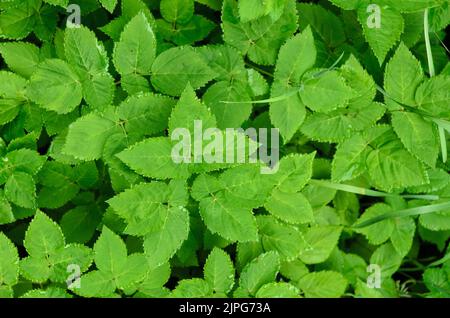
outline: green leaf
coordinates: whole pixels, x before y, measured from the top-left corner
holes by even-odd
[[[157,19],[158,30],[166,40],[170,41],[178,45],[189,45],[194,43],[205,39],[216,26],[213,22],[204,17],[200,15],[194,15],[191,20],[185,24],[174,24],[166,21],[162,19]]]
[[[90,75],[94,75],[108,71],[108,65],[109,63],[106,51],[103,46],[97,39],[95,34],[86,27],[81,27],[79,28],[70,28],[66,29],[64,39],[65,57],[72,67],[77,67],[77,73],[81,75],[79,69],[89,73]]]
[[[438,133],[435,126],[432,122],[426,120],[418,114],[407,112],[394,112],[392,115],[392,124],[395,131],[401,140],[404,146],[416,157],[431,167],[434,167],[438,158],[439,152],[439,148]]]
[[[3,190],[1,190],[0,193],[0,225],[11,223],[15,221],[15,219],[12,208],[5,195]]]
[[[193,17],[194,11],[194,0],[161,0],[160,7],[160,11],[163,18],[169,22],[176,23],[184,24],[188,22]]]
[[[288,193],[275,189],[272,193],[269,198],[265,204],[265,208],[273,215],[285,222],[295,224],[299,224],[311,222],[314,220],[312,208],[305,196],[301,193]]]
[[[244,242],[257,240],[257,229],[255,217],[253,216],[252,209],[248,207],[246,201],[222,191],[200,201],[199,207],[201,216],[207,227],[211,232],[216,233],[229,240]]]
[[[256,295],[257,291],[265,284],[270,283],[274,281],[279,271],[280,267],[280,262],[278,254],[275,252],[267,252],[259,256],[246,265],[244,269],[242,270],[239,282],[240,288],[244,290],[247,294],[252,295]]]
[[[400,141],[396,137],[392,135],[392,131],[388,131],[381,139],[384,143],[379,147],[370,151],[367,158],[367,166],[372,182],[380,189],[389,191],[390,189],[404,187],[421,185],[428,183],[428,177],[422,164],[411,155],[402,145]]]
[[[333,4],[343,9],[348,10],[352,10],[357,9],[358,6],[361,1],[362,0],[330,0]]]
[[[120,276],[121,272],[125,270],[127,261],[127,250],[125,245],[121,238],[116,234],[104,226],[102,232],[100,236],[94,245],[94,257],[95,263],[98,269],[102,272],[111,277],[115,277]]]
[[[340,108],[345,107],[350,99],[353,95],[351,88],[347,85],[341,76],[336,71],[329,71],[318,78],[312,79],[305,82],[303,90],[300,90],[300,95],[303,102],[306,106],[315,111],[327,113],[333,110]]]
[[[312,176],[313,164],[315,153],[310,154],[292,154],[282,158],[278,165],[278,169],[275,176],[276,181],[275,188],[283,192],[288,193],[295,193],[303,189],[304,186],[308,183]]]
[[[0,181],[5,182],[7,178],[11,173],[16,172],[23,172],[27,173],[31,175],[35,175],[43,166],[45,162],[45,157],[41,156],[35,151],[28,149],[23,148],[23,149],[14,150],[10,152],[5,156],[0,164],[1,167],[0,172]]]
[[[1,12],[0,17],[0,31],[1,29],[0,37],[8,39],[15,39],[17,40],[25,38],[32,31],[36,21],[34,16],[35,10],[39,10],[40,2],[32,0],[28,0],[20,2],[14,5]]]
[[[367,153],[367,148],[368,144],[364,137],[358,134],[357,134],[338,145],[337,150],[334,156],[332,164],[332,180],[336,182],[340,182],[354,179],[365,172],[366,167],[365,165]]]
[[[358,9],[358,19],[363,29],[364,35],[371,48],[378,60],[380,64],[382,64],[387,54],[390,50],[400,38],[404,28],[404,19],[400,13],[390,6],[382,6],[376,3],[380,1],[376,1],[372,4],[378,5],[380,17],[381,16],[379,28],[377,27],[376,22],[377,17],[373,16],[377,14],[376,10],[372,11],[368,10],[366,5],[361,5]]]
[[[277,251],[282,261],[289,261],[293,260],[299,256],[303,247],[305,242],[303,236],[297,229],[292,226],[281,223],[272,217],[268,216],[258,216],[257,219],[261,243],[265,251]]]
[[[347,280],[339,273],[332,271],[321,271],[307,274],[300,279],[297,285],[303,292],[307,298],[338,298],[342,296],[347,288]]]
[[[368,239],[369,243],[375,245],[379,245],[383,243],[389,239],[393,233],[396,221],[392,219],[388,219],[355,231],[362,234]],[[364,222],[372,218],[392,211],[392,209],[389,205],[382,203],[378,203],[373,205],[365,211],[359,219],[358,222]]]
[[[322,41],[332,48],[336,47],[345,42],[346,38],[342,21],[337,16],[320,5],[305,3],[296,4],[299,15],[299,21],[300,29],[304,29],[306,27],[311,27],[315,34],[317,34]]]
[[[176,298],[204,298],[210,295],[212,291],[210,286],[205,280],[198,278],[193,278],[191,279],[184,279],[180,281],[176,287],[172,292],[171,297]]]
[[[277,62],[274,76],[275,81],[272,87],[271,96],[277,97],[298,89],[294,86],[299,84],[304,73],[314,65],[316,60],[316,51],[314,43],[314,39],[310,28],[308,28],[301,33],[291,38],[281,47]],[[301,125],[306,115],[305,108],[298,95],[296,94],[287,99],[279,102],[272,102],[270,106],[270,118],[275,127],[279,128],[285,142],[289,141]],[[295,56],[294,62],[291,56]]]
[[[117,4],[118,0],[100,0],[101,5],[111,13],[113,12]]]
[[[239,8],[239,16],[242,22],[247,22],[259,18],[263,16],[269,15],[274,18],[278,17],[282,14],[286,1],[284,0],[270,0],[261,2],[257,0],[238,0]]]
[[[53,254],[59,249],[63,248],[65,244],[64,236],[59,226],[44,213],[38,211],[29,226],[25,234],[24,245],[29,255],[34,258],[43,258]]]
[[[176,129],[186,128],[192,136],[195,136],[195,121],[201,121],[203,130],[210,128],[216,127],[216,120],[214,116],[210,111],[197,97],[192,87],[188,85],[181,95],[180,99],[172,111],[169,123],[169,131],[172,135]]]
[[[107,297],[111,295],[115,290],[115,286],[113,281],[108,274],[98,270],[94,270],[81,276],[80,281],[80,288],[73,288],[73,291],[79,295],[85,297]]]
[[[421,11],[427,8],[433,7],[441,5],[441,4],[445,2],[441,0],[406,0],[399,2],[392,2],[388,0],[379,0],[380,4],[385,5],[389,5],[398,10],[401,12],[412,12]]]
[[[156,56],[156,41],[154,33],[150,24],[144,13],[142,11],[132,19],[125,27],[120,37],[120,41],[115,44],[113,56],[114,65],[120,74],[123,75],[134,74],[149,75],[152,69],[152,65]]]
[[[359,131],[362,131],[374,125],[383,115],[385,111],[385,106],[376,102],[374,102],[369,104],[349,105],[349,108],[342,108],[326,113],[313,113],[306,118],[301,128],[301,132],[312,139],[321,142],[331,142],[329,143],[341,142],[353,135]]]
[[[341,234],[342,228],[338,226],[314,226],[304,231],[304,239],[306,243],[302,246],[302,250],[299,257],[305,264],[315,264],[320,263],[326,260],[330,255],[333,250],[336,246],[338,242],[339,238]]]
[[[108,137],[116,133],[121,131],[117,124],[105,116],[95,113],[91,113],[82,117],[81,117],[70,125],[69,129],[63,149],[64,153],[72,156],[78,159],[85,160],[92,160],[100,158],[103,152],[103,148]]]
[[[444,211],[432,213],[431,214],[421,215],[419,218],[420,224],[425,228],[433,231],[437,231],[450,230],[450,211],[446,210],[444,210]]]
[[[145,236],[144,243],[144,249],[146,254],[149,259],[149,263],[154,267],[159,266],[167,262],[176,252],[181,246],[184,241],[188,238],[189,230],[189,214],[186,209],[179,207],[174,207],[167,209],[163,209],[159,211],[156,222],[158,222],[152,226],[152,231]]]
[[[240,21],[239,16],[238,3],[234,0],[225,0],[223,5],[222,14],[222,26],[224,42],[236,48],[244,55],[248,55],[249,59],[258,64],[267,65],[271,65],[275,64],[279,48],[297,29],[297,18],[294,0],[287,0],[282,14],[278,17],[272,17],[269,15],[247,22]]]
[[[117,277],[116,282],[117,287],[124,290],[128,288],[133,287],[136,283],[141,281],[144,277],[147,271],[149,266],[148,260],[144,254],[135,253],[137,254],[132,254],[128,256],[125,268]]]
[[[156,138],[149,138],[117,154],[117,157],[132,169],[141,175],[158,179],[179,178],[187,178],[190,174],[187,165],[175,163],[172,158],[172,150],[173,144],[168,137],[160,137]]]
[[[415,93],[418,86],[424,79],[423,71],[420,63],[413,55],[403,43],[401,43],[394,55],[387,65],[385,74],[384,75],[384,87],[387,94],[385,98],[387,105],[396,105],[395,101],[408,105],[415,105]]]
[[[19,298],[30,298],[34,299],[41,298],[47,299],[52,298],[72,298],[72,295],[68,294],[64,289],[56,287],[51,286],[45,289],[34,289],[27,292]]]
[[[20,274],[28,280],[37,283],[43,283],[47,281],[50,277],[51,273],[51,264],[45,259],[41,257],[27,257],[20,260]]]
[[[300,292],[298,288],[291,284],[283,282],[275,282],[273,283],[269,283],[262,286],[258,291],[255,296],[257,298],[299,298]]]
[[[149,135],[157,133],[162,131],[168,127],[168,120],[173,107],[176,102],[172,99],[163,95],[149,94],[141,94],[139,95],[131,96],[119,105],[118,112],[118,116],[125,121],[125,130],[136,134]]]
[[[337,248],[336,248],[325,262],[317,266],[317,270],[330,270],[338,272],[342,274],[353,287],[357,283],[358,279],[366,279],[368,271],[367,265],[364,259],[360,256],[355,254],[343,252]]]
[[[420,109],[425,111],[433,116],[446,118],[450,120],[450,112],[448,108],[448,104],[450,100],[450,76],[443,75],[439,75],[429,79],[425,80],[418,88],[416,92],[415,99],[417,104]]]
[[[9,286],[13,286],[18,282],[19,272],[19,258],[17,249],[15,246],[4,233],[0,233],[0,286],[3,287],[4,285]]]
[[[391,235],[391,242],[395,249],[399,254],[403,256],[407,255],[410,250],[412,246],[416,228],[415,222],[413,218],[409,217],[405,217],[403,218],[399,218],[395,220],[394,225],[394,229]]]
[[[46,2],[50,4],[60,6],[64,8],[68,6],[69,1],[67,0],[44,0],[44,2]]]
[[[22,42],[8,42],[0,44],[0,52],[9,68],[16,73],[24,77],[29,78],[35,70],[41,59],[39,49],[38,47],[30,43]]]
[[[432,297],[437,298],[448,298],[450,294],[450,286],[448,278],[448,273],[443,269],[433,268],[429,268],[424,271],[423,276],[423,280],[426,286],[430,291]]]
[[[75,265],[79,266],[81,273],[87,271],[91,264],[93,259],[93,254],[91,249],[83,245],[70,244],[60,249],[55,253],[50,255],[49,261],[51,268],[52,272],[50,275],[50,279],[55,282],[63,283],[67,283],[68,274],[68,270],[70,265]]]
[[[7,179],[4,190],[6,198],[11,202],[21,207],[28,208],[36,208],[36,188],[34,180],[31,175],[23,172],[15,172]]]
[[[205,279],[211,286],[215,293],[220,293],[227,294],[232,288],[234,284],[234,269],[233,264],[228,254],[222,250],[218,248],[214,248],[209,255],[206,261],[204,268],[204,275]]]
[[[360,280],[356,281],[355,296],[365,298],[399,298],[399,292],[397,289],[396,282],[392,279],[383,279],[381,282],[381,288],[370,288],[367,283]]]
[[[381,278],[388,278],[396,272],[400,266],[402,262],[402,255],[398,254],[396,250],[391,243],[387,243],[382,245],[375,250],[370,259],[370,264],[374,264],[380,266],[381,270]]]
[[[38,104],[45,109],[54,111],[60,114],[66,114],[72,111],[80,104],[82,97],[82,89],[80,80],[70,65],[63,61],[58,59],[48,59],[39,64],[36,70],[31,77],[27,92],[28,97],[34,102]]]
[[[68,243],[86,243],[91,240],[94,234],[96,229],[100,222],[100,216],[98,212],[94,209],[89,206],[79,206],[71,210],[70,210],[64,214],[60,222],[61,228]]]
[[[195,89],[201,88],[215,77],[216,73],[209,67],[198,53],[191,47],[186,46],[184,47],[178,47],[169,49],[158,55],[152,66],[151,71],[152,74],[151,81],[154,87],[162,93],[173,96],[180,96],[188,83]],[[183,65],[182,69],[179,65]]]
[[[203,96],[204,103],[211,108],[211,111],[217,119],[217,124],[218,128],[223,129],[236,127],[240,127],[244,121],[246,121],[250,116],[252,111],[252,107],[251,103],[241,102],[243,103],[222,103],[225,101],[238,102],[242,100],[247,101],[251,100],[247,85],[241,82],[234,82],[232,85],[225,81],[221,81],[210,86]]]

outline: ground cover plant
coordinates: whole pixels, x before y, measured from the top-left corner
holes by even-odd
[[[450,130],[450,67],[444,32],[450,21],[449,0],[323,0],[317,1],[265,0],[0,0],[0,297],[450,297],[450,188],[448,138]],[[258,160],[253,160],[251,149],[260,151]],[[253,129],[255,136],[242,133]]]

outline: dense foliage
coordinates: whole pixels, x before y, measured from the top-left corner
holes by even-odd
[[[0,0],[0,297],[446,297],[450,297],[450,180],[447,142],[450,129],[450,66],[444,41],[450,18],[449,0],[323,0],[317,1],[265,0]],[[172,135],[181,128],[194,135],[199,120],[205,128],[258,128],[278,128],[281,137],[278,148],[272,139],[268,149],[281,155],[275,173],[260,173],[267,163],[198,162],[195,150],[187,154],[191,162],[174,163]],[[252,141],[246,138],[245,150],[252,147]],[[218,158],[226,155],[215,150]]]

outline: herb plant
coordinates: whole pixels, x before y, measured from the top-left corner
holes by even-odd
[[[450,187],[448,137],[450,130],[450,68],[445,29],[450,22],[449,0],[325,0],[315,1],[263,0],[0,0],[0,297],[427,297],[450,297]],[[174,136],[179,130],[196,135],[198,122],[217,133],[240,128],[279,132],[268,139],[267,154],[279,154],[280,159],[271,166],[272,173],[262,173],[268,162],[201,161],[195,147],[207,148],[208,142],[188,144],[187,161],[173,160]],[[253,138],[245,137],[243,149],[233,143],[232,153],[254,148]],[[214,155],[221,160],[228,154],[215,147]],[[243,134],[237,129],[232,139]]]

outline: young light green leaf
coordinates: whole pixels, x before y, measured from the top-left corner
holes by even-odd
[[[26,173],[22,172],[15,172],[7,179],[4,190],[6,198],[11,202],[21,207],[28,208],[32,209],[36,207],[36,189],[35,182],[32,176]]]
[[[301,33],[291,38],[281,47],[278,58],[274,76],[275,81],[272,87],[271,97],[276,97],[297,89],[295,84],[299,85],[301,79],[304,73],[314,65],[316,60],[316,50],[311,29],[309,27]],[[285,142],[289,141],[301,125],[306,114],[304,106],[297,94],[296,94],[283,101],[271,103],[270,110],[270,114],[271,120],[275,127],[279,128]],[[292,56],[296,59],[292,62]]]
[[[387,94],[385,98],[387,105],[396,105],[395,101],[408,105],[415,105],[415,93],[418,86],[423,80],[424,76],[422,68],[419,61],[414,56],[403,43],[401,43],[395,54],[386,66],[386,71],[384,75],[384,87]]]
[[[240,21],[239,16],[238,3],[234,0],[225,0],[223,5],[222,14],[222,23],[223,37],[225,42],[239,50],[243,54],[248,56],[250,60],[258,64],[267,65],[271,65],[275,64],[279,48],[297,29],[297,18],[295,5],[295,1],[291,0],[286,1],[283,12],[279,17],[273,18],[269,15],[247,22]]]
[[[409,112],[394,112],[392,115],[392,124],[394,130],[401,140],[404,146],[416,157],[431,167],[434,167],[438,158],[439,152],[438,132],[434,124],[417,114]]]
[[[117,4],[118,0],[100,0],[101,5],[111,13],[113,12]]]
[[[274,216],[288,223],[297,224],[308,223],[313,221],[313,211],[311,206],[305,196],[301,192],[295,193],[288,193],[281,191],[277,189],[274,189],[269,198],[265,204],[265,208]]]
[[[103,148],[108,137],[121,131],[120,127],[113,121],[106,117],[96,113],[91,113],[82,117],[81,117],[70,125],[69,129],[63,149],[63,152],[66,154],[82,160],[92,160],[100,158],[103,152]]]
[[[278,254],[275,252],[267,252],[259,256],[246,265],[244,269],[242,270],[239,282],[240,288],[244,290],[247,294],[252,295],[256,295],[257,291],[265,284],[270,283],[274,281],[279,271],[280,267],[280,262]]]
[[[257,229],[255,217],[253,215],[252,210],[244,200],[222,191],[200,201],[200,214],[209,230],[214,233],[217,233],[223,237],[232,241],[237,241],[244,242],[257,240]]]
[[[19,259],[18,252],[16,247],[4,233],[0,233],[0,286],[3,287],[4,285],[8,286],[12,286],[16,284],[18,280],[19,274]]]
[[[339,238],[341,234],[342,228],[338,226],[314,226],[304,231],[304,239],[306,243],[302,246],[302,250],[299,257],[305,264],[315,264],[320,263],[326,260],[330,255],[333,250],[336,246],[338,242]]]
[[[173,96],[180,96],[189,82],[193,89],[197,89],[203,86],[214,78],[217,74],[209,67],[198,53],[191,47],[186,46],[184,47],[178,47],[169,49],[158,55],[152,66],[151,71],[152,74],[151,81],[154,87],[162,93]],[[183,64],[183,69],[178,66]]]
[[[158,179],[179,178],[187,178],[190,174],[186,164],[176,164],[172,158],[172,150],[173,144],[168,137],[159,137],[157,138],[149,138],[117,154],[117,157],[132,169],[141,175]]]
[[[276,282],[272,283],[269,283],[262,286],[258,291],[255,296],[257,298],[299,298],[300,292],[298,288],[293,285],[289,283],[283,282]]]
[[[82,97],[82,89],[80,79],[73,70],[71,66],[64,61],[57,59],[48,59],[39,64],[36,70],[31,77],[27,92],[28,97],[34,102],[38,104],[45,109],[54,111],[60,114],[66,114],[70,112],[80,104]]]
[[[158,215],[157,223],[152,226],[152,231],[145,236],[144,243],[144,250],[149,260],[149,264],[154,267],[160,266],[168,261],[179,249],[184,241],[188,238],[189,232],[189,213],[185,208],[179,207],[173,207],[166,209],[161,209]]]
[[[300,92],[301,99],[306,106],[315,111],[327,113],[333,110],[340,108],[345,107],[350,99],[353,97],[353,93],[350,87],[345,82],[341,76],[336,71],[331,71],[326,73],[318,78],[314,78],[305,82],[304,87]]]
[[[65,241],[63,234],[59,226],[44,213],[38,211],[31,222],[25,235],[24,244],[25,247],[30,256],[34,258],[43,258],[55,253],[59,249],[64,247]]]
[[[126,268],[127,256],[127,251],[126,247],[124,243],[120,237],[105,226],[104,225],[102,232],[100,236],[94,245],[94,257],[95,263],[97,267],[101,272],[106,274],[112,277],[117,276]]]
[[[399,39],[404,29],[404,19],[400,13],[390,6],[381,6],[374,2],[374,6],[369,11],[367,6],[363,5],[358,8],[358,19],[363,29],[365,37],[380,64],[382,64],[386,56],[389,51]]]
[[[156,41],[154,33],[151,26],[144,13],[142,11],[132,19],[125,27],[121,35],[119,43],[118,41],[114,48],[113,61],[116,68],[121,75],[135,74],[148,75],[150,74],[156,55]]]
[[[28,78],[32,75],[40,61],[41,60],[40,55],[39,48],[31,43],[21,42],[8,42],[0,44],[0,53],[3,57],[9,68],[16,73],[24,77]]]
[[[307,274],[300,279],[297,285],[305,295],[305,297],[310,298],[338,298],[342,296],[347,288],[347,281],[340,273],[332,271],[321,271]]]
[[[227,294],[232,288],[234,284],[234,269],[233,264],[228,254],[222,250],[218,248],[214,248],[209,255],[206,261],[204,268],[204,275],[205,279],[211,286],[215,293],[220,293]]]
[[[296,259],[300,254],[305,245],[305,241],[301,233],[297,229],[292,226],[281,223],[272,217],[268,216],[258,216],[257,219],[261,243],[265,251],[277,251],[282,261],[290,261]]]

